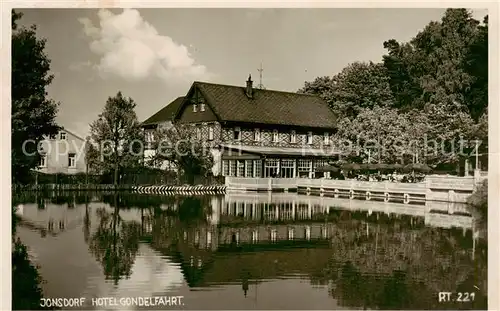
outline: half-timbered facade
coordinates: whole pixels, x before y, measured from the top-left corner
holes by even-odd
[[[313,176],[316,167],[324,165],[329,161],[337,158],[337,153],[332,144],[331,137],[335,132],[336,116],[322,99],[312,95],[253,88],[250,76],[245,86],[236,86],[199,82],[194,82],[189,91],[176,108],[172,121],[195,126],[195,135],[211,148],[215,162],[213,173],[217,175],[245,177],[285,177]]]
[[[178,97],[166,106],[157,112],[147,119],[142,123],[142,127],[144,131],[145,139],[144,161],[149,164],[149,160],[154,155],[155,151],[153,148],[153,140],[155,139],[154,135],[156,130],[161,127],[166,128],[172,126],[172,122],[176,112],[184,99],[184,97]],[[172,164],[167,161],[162,161],[164,162],[156,166],[160,168],[170,170],[175,170],[175,168]]]

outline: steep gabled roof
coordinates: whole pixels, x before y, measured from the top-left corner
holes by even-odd
[[[182,103],[184,99],[184,97],[182,96],[177,98],[171,102],[163,108],[147,119],[142,123],[143,125],[156,124],[161,122],[170,121],[172,120],[174,115],[178,110]]]
[[[197,87],[201,92],[214,112],[221,121],[230,121],[254,123],[287,125],[307,127],[334,128],[336,123],[337,118],[326,102],[317,96],[313,95],[279,91],[258,89],[254,88],[252,99],[246,95],[246,87],[217,84],[202,82],[194,82],[192,87]]]

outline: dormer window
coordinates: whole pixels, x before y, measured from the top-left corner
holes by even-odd
[[[203,112],[205,111],[205,103],[201,103],[200,106],[200,111]]]
[[[240,127],[235,127],[233,131],[233,139],[238,141],[241,140],[241,131]]]
[[[294,130],[292,130],[290,136],[290,143],[296,143],[296,131]]]
[[[197,112],[197,107],[198,109],[197,105],[198,104],[193,104],[193,112]]]
[[[254,133],[254,141],[258,141],[256,142],[260,141],[260,130],[259,128],[255,128]]]
[[[59,135],[60,140],[66,140],[66,132],[60,132]]]
[[[329,145],[330,143],[330,137],[328,132],[325,132],[324,135],[324,143],[325,145]]]
[[[50,140],[56,140],[56,134],[50,134],[49,137]]]
[[[313,142],[313,136],[312,132],[308,132],[307,141],[308,144],[312,144]]]
[[[273,130],[273,142],[278,142],[279,135],[278,130],[274,129],[276,130]]]

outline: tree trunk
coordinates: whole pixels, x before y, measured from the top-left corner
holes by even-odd
[[[118,163],[115,163],[114,177],[114,181],[115,189],[115,191],[118,185],[118,178],[119,168]]]

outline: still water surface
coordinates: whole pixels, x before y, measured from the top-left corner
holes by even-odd
[[[183,305],[164,309],[438,309],[485,309],[487,288],[486,242],[477,236],[473,217],[463,213],[453,214],[432,212],[437,208],[428,206],[314,197],[291,194],[228,194],[224,196],[190,197],[176,197],[124,194],[25,195],[16,199],[21,203],[19,213],[22,219],[17,234],[27,246],[45,281],[43,288],[45,297],[85,297],[90,309],[90,298],[115,297],[183,296]],[[438,302],[438,292],[474,292],[474,302]],[[128,309],[122,306],[105,309]]]

